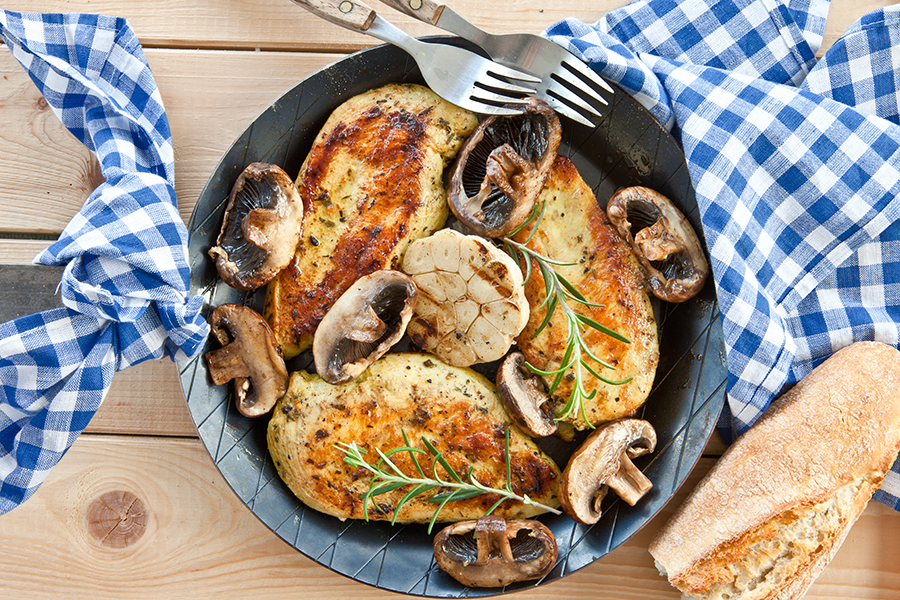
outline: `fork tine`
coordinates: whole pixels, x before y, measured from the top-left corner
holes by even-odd
[[[520,106],[524,109],[528,102],[527,98],[516,97],[503,95],[493,90],[481,88],[476,86],[472,88],[469,97],[470,99],[490,105],[508,105],[513,107]],[[519,114],[523,111],[512,108],[512,114]]]
[[[592,127],[596,124],[590,121],[589,117],[551,94],[545,94],[544,99],[557,113],[581,124]],[[590,107],[588,113],[591,117],[598,118],[602,115]]]
[[[503,116],[515,116],[523,113],[525,109],[516,109],[505,106],[496,106],[479,102],[474,98],[469,98],[467,109],[481,114]]]
[[[554,80],[546,88],[550,96],[569,106],[573,106],[595,117],[601,117],[601,112],[582,97],[567,86],[559,82]],[[603,105],[607,104],[606,100],[601,98],[600,101]]]
[[[571,59],[563,60],[562,65],[566,67],[569,71],[580,76],[594,85],[599,87],[610,93],[615,93],[610,85],[598,74],[576,57],[573,56]]]
[[[588,127],[593,127],[596,125],[589,120],[585,116],[551,96],[546,96],[544,99],[558,115],[567,117],[576,122]]]
[[[483,75],[478,77],[475,85],[479,87],[488,87],[497,91],[510,95],[514,94],[518,96],[534,94],[537,90],[536,86],[529,87],[525,87],[511,82],[504,78],[499,77],[492,72],[494,68],[490,68],[483,73]],[[534,83],[540,83],[540,79],[538,81]]]
[[[507,80],[511,80],[520,81],[526,84],[530,84],[535,85],[541,82],[541,78],[529,74],[522,71],[512,69],[495,62],[490,62],[486,58],[484,62],[485,68],[484,73],[488,76],[493,77],[499,81],[502,87],[508,87],[519,93],[534,93],[535,87],[527,88],[518,87],[514,84],[508,83]]]

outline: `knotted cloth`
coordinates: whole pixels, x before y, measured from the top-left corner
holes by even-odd
[[[109,389],[114,373],[151,358],[189,359],[202,350],[209,328],[200,313],[202,298],[188,295],[187,231],[175,206],[173,144],[162,101],[138,40],[125,19],[81,14],[22,14],[0,10],[0,37],[30,76],[64,126],[97,157],[105,180],[91,195],[54,244],[35,259],[36,264],[65,266],[60,286],[63,307],[0,324],[0,515],[28,499],[87,425]]]
[[[670,129],[683,148],[699,206],[722,316],[728,368],[727,405],[720,427],[727,439],[745,431],[777,397],[837,350],[859,340],[875,340],[897,347],[900,337],[900,6],[874,11],[855,24],[818,61],[829,5],[826,0],[638,0],[590,25],[570,19],[552,25],[544,34],[584,59],[591,67],[633,95]],[[900,460],[874,498],[900,510]]]

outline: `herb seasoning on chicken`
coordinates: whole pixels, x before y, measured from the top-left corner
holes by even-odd
[[[486,487],[501,489],[507,484],[506,431],[510,431],[509,444],[511,487],[515,493],[552,508],[558,507],[557,491],[560,469],[508,417],[491,382],[471,369],[452,367],[427,354],[399,353],[384,355],[356,380],[333,386],[306,372],[293,373],[287,393],[274,408],[268,430],[268,446],[278,473],[295,495],[310,507],[339,518],[365,518],[390,521],[395,507],[412,486],[406,486],[378,496],[365,507],[363,500],[372,479],[366,470],[346,464],[340,445],[357,444],[372,465],[379,461],[377,450],[387,453],[408,443],[422,447],[422,437],[432,443],[459,477],[465,477],[471,467],[473,478]],[[497,494],[486,494],[448,502],[440,512],[440,521],[474,520],[486,513],[498,499]],[[439,504],[428,499],[443,490],[437,487],[406,501],[396,516],[397,523],[428,523]],[[493,514],[506,517],[526,518],[545,511],[534,505],[509,500],[502,502]],[[409,476],[419,475],[407,452],[391,454],[391,460]],[[425,474],[431,474],[431,456],[426,452],[417,457]],[[440,468],[439,472],[446,481],[452,478]]]
[[[590,301],[603,307],[576,306],[576,310],[626,338],[629,342],[620,341],[593,328],[586,328],[582,335],[592,353],[615,368],[601,373],[607,378],[620,384],[608,383],[589,375],[582,378],[588,395],[582,398],[584,410],[573,410],[566,419],[582,430],[614,419],[632,415],[647,398],[654,380],[659,357],[657,328],[640,263],[632,250],[611,225],[605,213],[571,161],[558,155],[538,203],[547,202],[544,214],[537,232],[526,245],[540,254],[572,265],[553,267]],[[545,283],[538,269],[534,269],[525,287],[531,308],[530,321],[517,339],[518,347],[532,366],[544,371],[556,369],[564,363],[567,347],[567,322],[561,310],[554,312],[548,324],[537,336],[533,335],[545,318]],[[570,396],[577,377],[570,370],[562,378],[559,386],[550,395],[554,412],[560,412]],[[527,225],[513,237],[523,243],[531,231]]]
[[[442,174],[477,123],[475,115],[450,104],[422,86],[392,84],[356,96],[337,108],[324,125],[303,165],[296,182],[305,209],[302,238],[293,261],[269,285],[264,313],[287,360],[310,348],[315,329],[333,303],[360,277],[381,269],[396,269],[403,253],[411,241],[427,236],[443,226],[449,213]]]

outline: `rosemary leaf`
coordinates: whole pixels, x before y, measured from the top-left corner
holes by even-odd
[[[432,484],[420,483],[407,492],[407,493],[397,504],[394,510],[391,520],[391,524],[394,525],[401,508],[403,506],[410,500],[416,496],[429,491],[437,487],[438,486]],[[409,484],[402,483],[400,487]]]
[[[578,321],[587,325],[619,341],[626,343],[630,343],[630,340],[625,336],[599,323],[593,319],[582,314],[577,314]]]
[[[473,489],[463,490],[458,489],[448,492],[442,492],[434,495],[429,498],[429,501],[436,502],[442,502],[445,500],[456,500],[467,499],[479,496],[485,493],[482,489],[474,488]]]
[[[415,453],[426,453],[420,449],[415,448],[411,447],[411,445],[405,430],[401,430],[402,435],[409,452],[410,458],[419,474],[422,478],[426,478],[425,473],[418,460]]]
[[[422,439],[429,451],[433,456],[433,467],[432,471],[436,481],[441,479],[437,476],[436,467],[439,463],[451,477],[459,483],[462,483],[463,480],[431,442],[424,437]]]
[[[509,445],[509,432],[507,428],[504,449],[507,480],[502,489],[494,489],[480,483],[474,476],[474,467],[470,466],[464,479],[452,469],[447,461],[430,440],[422,435],[421,440],[433,458],[431,479],[426,474],[415,454],[425,454],[424,450],[412,446],[405,431],[401,431],[406,445],[384,451],[375,449],[380,461],[373,465],[366,462],[362,457],[366,452],[354,442],[349,444],[339,443],[334,445],[344,453],[344,461],[352,466],[370,471],[373,475],[367,491],[363,496],[363,508],[366,520],[369,520],[369,504],[375,502],[374,497],[410,486],[410,488],[393,508],[391,523],[395,524],[399,511],[413,498],[436,489],[443,489],[428,499],[438,504],[431,517],[428,530],[429,534],[447,502],[475,497],[485,494],[497,494],[499,499],[488,514],[506,500],[518,501],[560,515],[560,510],[533,501],[525,496],[519,496],[512,491],[511,478],[511,461]],[[404,473],[389,457],[402,452],[408,453],[418,473],[418,477]],[[436,474],[438,464],[453,476],[451,481],[446,481]],[[379,506],[379,512],[384,510]]]

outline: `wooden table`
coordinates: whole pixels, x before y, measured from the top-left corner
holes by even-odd
[[[107,399],[89,426],[32,499],[0,519],[0,598],[217,598],[223,600],[253,598],[388,598],[400,595],[373,589],[336,574],[301,555],[262,525],[227,486],[200,442],[189,416],[172,362],[145,363],[117,375]],[[105,13],[128,18],[141,41],[165,103],[175,144],[177,193],[181,213],[186,222],[207,178],[223,151],[256,115],[296,81],[344,55],[374,42],[319,20],[287,0],[6,0],[3,8],[20,11]],[[0,65],[0,263],[27,263],[56,237],[101,179],[97,162],[60,124],[10,52],[1,50]],[[723,445],[714,440],[682,491],[657,518],[619,549],[588,567],[546,587],[515,595],[520,598],[676,599],[680,596],[657,572],[646,549],[652,535],[720,454]],[[809,599],[900,599],[900,514],[873,503],[867,508],[837,556],[810,591]],[[457,0],[453,7],[491,32],[537,31],[568,15],[591,22],[626,0],[545,0],[539,10],[520,0]],[[825,37],[826,49],[858,16],[889,3],[883,0],[834,0]],[[380,11],[414,35],[435,34],[437,30],[385,9]],[[99,517],[115,513],[115,528]]]

